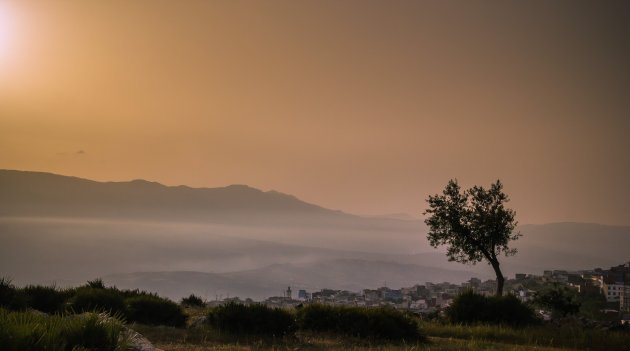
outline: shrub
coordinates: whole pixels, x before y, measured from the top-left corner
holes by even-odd
[[[21,310],[26,308],[27,306],[26,300],[19,290],[15,288],[10,279],[4,278],[0,278],[0,308],[6,308],[12,310]]]
[[[396,310],[387,308],[367,308],[334,306],[314,304],[298,310],[297,315],[298,324],[301,329],[319,332],[327,332],[363,338],[378,340],[420,340],[425,339],[415,318]]]
[[[60,316],[39,315],[28,312],[10,312],[0,308],[0,343],[3,351],[52,351],[85,350],[113,351],[127,349],[128,339],[123,332],[124,326],[118,319],[112,318],[104,314],[87,313],[82,315]]]
[[[106,288],[102,279],[100,278],[95,279],[90,281],[87,281],[86,286],[92,288],[100,289],[104,289]]]
[[[112,289],[116,289],[119,293],[119,294],[125,298],[135,297],[142,296],[152,296],[157,297],[159,296],[155,293],[148,292],[141,290],[137,289],[131,290],[118,290],[115,288],[109,288]]]
[[[556,284],[536,293],[534,297],[533,304],[551,312],[554,318],[577,314],[580,310],[581,304],[579,300],[577,292],[573,289],[567,286],[563,286]]]
[[[125,299],[127,310],[127,316],[129,321],[153,325],[160,325],[180,327],[185,325],[187,317],[183,312],[180,306],[174,302],[167,299],[152,295],[141,295]]]
[[[114,286],[110,287],[106,287],[103,280],[100,278],[89,281],[87,281],[85,285],[78,287],[77,289],[87,288],[100,289],[104,289],[112,291],[125,298],[148,295],[153,296],[157,296],[157,294],[139,290],[140,289],[128,290],[130,289],[121,290]]]
[[[29,285],[21,289],[21,291],[24,296],[29,307],[46,313],[62,312],[65,301],[67,297],[65,293],[52,286]]]
[[[124,299],[118,291],[114,289],[108,289],[85,287],[76,288],[74,295],[70,300],[70,308],[76,312],[82,312],[101,311],[110,312],[111,314],[122,313],[124,314],[125,310],[125,306]]]
[[[271,308],[261,304],[245,305],[232,302],[225,305],[217,307],[210,311],[208,315],[208,322],[219,330],[234,334],[242,334],[271,335],[279,337],[287,335],[296,330],[296,324],[293,315],[289,312],[285,310],[277,308]]]
[[[510,325],[514,326],[532,324],[536,322],[534,311],[528,306],[519,301],[515,296],[510,295],[499,297],[496,296],[488,297],[478,294],[472,291],[467,291],[456,297],[453,302],[445,311],[447,316],[451,322],[456,323],[468,324],[479,323],[502,324]]]
[[[204,301],[199,297],[193,294],[192,294],[188,297],[182,298],[181,303],[182,305],[192,307],[204,307],[205,305]]]

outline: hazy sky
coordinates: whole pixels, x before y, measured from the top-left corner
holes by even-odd
[[[322,206],[361,214],[422,213],[427,195],[439,192],[450,178],[458,178],[463,185],[486,185],[500,177],[522,224],[571,220],[630,225],[630,113],[630,1],[180,1],[0,1],[0,168],[46,171],[101,180],[149,179],[168,184],[213,187],[237,183],[286,192]]]

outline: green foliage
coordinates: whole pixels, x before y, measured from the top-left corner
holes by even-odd
[[[113,313],[125,313],[125,305],[124,298],[117,289],[107,289],[87,287],[81,287],[76,289],[74,295],[70,300],[70,308],[77,313],[82,312],[103,311]]]
[[[601,311],[607,308],[607,301],[605,296],[601,293],[591,293],[589,294],[581,294],[579,299],[581,304],[580,307],[580,315],[590,319],[597,320],[601,320],[610,319]]]
[[[129,321],[153,325],[160,325],[180,327],[184,326],[187,318],[180,306],[174,302],[167,299],[152,295],[139,295],[125,299],[127,316]]]
[[[0,279],[0,307],[11,309],[24,309],[28,307],[47,313],[66,312],[76,313],[91,312],[105,312],[125,318],[129,321],[157,325],[175,326],[179,327],[184,326],[187,318],[180,306],[169,300],[148,292],[137,290],[120,290],[114,287],[106,287],[100,279],[95,280],[77,288],[63,290],[59,290],[54,287],[36,286],[28,286],[22,289],[17,289],[6,279]]]
[[[521,233],[512,233],[516,227],[515,212],[511,209],[505,207],[505,203],[509,201],[508,196],[502,191],[503,187],[502,183],[497,180],[488,190],[478,186],[462,191],[456,180],[450,180],[442,195],[437,194],[428,198],[429,208],[424,212],[430,216],[424,221],[429,228],[427,236],[430,244],[434,247],[442,245],[447,245],[447,256],[450,261],[475,264],[484,260],[491,264],[497,276],[497,295],[502,295],[504,278],[500,270],[498,258],[502,255],[510,256],[516,253],[516,249],[508,247],[510,242],[519,238]]]
[[[318,332],[324,332],[376,340],[397,340],[416,341],[424,338],[415,319],[397,310],[385,308],[370,308],[348,307],[313,304],[303,307],[297,311],[297,319],[300,329]]]
[[[192,307],[204,307],[205,305],[204,300],[199,297],[193,294],[189,296],[184,298],[182,298],[181,303],[182,305]]]
[[[21,292],[25,297],[28,307],[47,313],[63,312],[65,302],[67,298],[67,294],[53,286],[30,285],[21,289]]]
[[[21,310],[27,308],[27,303],[26,299],[20,291],[12,284],[11,280],[3,277],[0,280],[0,308],[6,308],[12,310]]]
[[[271,308],[261,304],[244,305],[232,302],[225,305],[217,307],[211,310],[208,315],[208,322],[213,326],[219,330],[234,334],[255,335],[270,335],[280,337],[290,334],[296,329],[295,319],[291,313],[285,310],[277,308]]]
[[[0,345],[3,351],[69,351],[76,350],[121,351],[127,349],[127,339],[123,332],[124,327],[121,321],[103,314],[89,313],[80,315],[64,316],[56,315],[52,316],[46,315],[39,315],[28,312],[10,312],[0,308]]]
[[[445,310],[447,318],[453,323],[464,324],[484,323],[495,324],[502,324],[515,326],[533,324],[537,322],[534,312],[530,307],[522,303],[515,297],[511,295],[486,297],[469,290],[461,294],[454,299],[452,304]]]
[[[429,196],[428,202],[429,206],[425,213],[430,215],[425,221],[429,228],[428,238],[431,246],[448,245],[447,254],[449,260],[464,263],[474,263],[487,259],[486,254],[490,253],[512,255],[517,251],[508,247],[509,241],[517,239],[519,234],[511,234],[516,226],[514,211],[505,207],[504,203],[508,201],[507,195],[502,192],[502,185],[499,180],[487,190],[477,186],[462,192],[456,180],[450,180],[442,195]]]
[[[86,285],[76,289],[74,295],[71,299],[71,307],[75,312],[90,311],[105,311],[113,313],[118,313],[123,316],[130,322],[135,322],[153,325],[163,325],[180,327],[185,325],[186,317],[179,305],[167,299],[159,297],[156,294],[138,290],[120,290],[114,287],[105,287],[101,279],[88,282]]]
[[[578,296],[577,291],[567,286],[555,284],[541,291],[537,292],[533,300],[533,304],[551,312],[554,317],[565,317],[565,316],[577,314],[580,310],[581,303]]]

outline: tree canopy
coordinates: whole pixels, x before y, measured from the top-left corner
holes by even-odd
[[[509,201],[508,197],[503,191],[503,184],[498,180],[487,189],[477,185],[463,192],[456,180],[450,180],[442,194],[431,195],[427,200],[429,207],[424,214],[429,216],[424,220],[429,228],[427,237],[433,248],[442,245],[447,245],[447,256],[450,261],[473,264],[486,260],[493,268],[497,277],[497,295],[502,295],[504,280],[498,259],[502,255],[508,256],[516,254],[517,250],[509,247],[510,241],[520,238],[520,233],[514,231],[517,224],[515,220],[515,211],[505,207],[505,203]]]

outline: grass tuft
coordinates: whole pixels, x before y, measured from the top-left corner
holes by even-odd
[[[65,316],[57,315],[45,315],[28,312],[12,312],[0,308],[0,344],[3,351],[58,351],[79,350],[122,351],[127,349],[129,342],[124,333],[124,325],[121,321],[106,314],[89,313]]]

